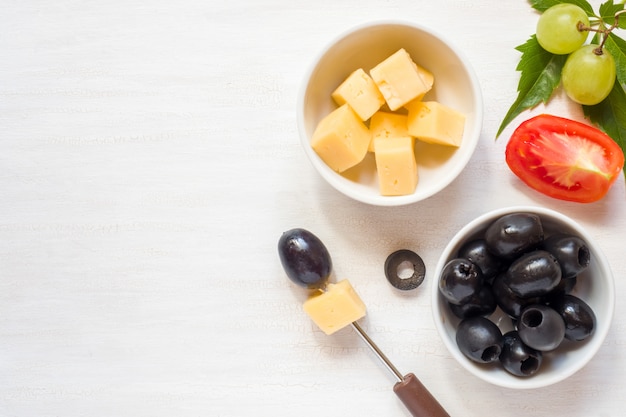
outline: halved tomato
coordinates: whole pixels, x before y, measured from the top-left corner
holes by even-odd
[[[602,198],[621,173],[624,165],[624,153],[615,141],[603,132],[589,125],[573,120],[546,114],[541,114],[524,122],[515,130],[506,147],[506,161],[511,171],[530,187],[548,196],[563,200],[585,203],[593,202]]]

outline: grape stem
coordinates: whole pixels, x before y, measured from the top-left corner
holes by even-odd
[[[619,23],[619,19],[620,15],[626,13],[626,8],[615,13],[614,17],[614,21],[612,25],[607,28],[602,29],[598,28],[589,27],[582,23],[583,22],[578,22],[577,27],[580,32],[585,31],[594,32],[598,33],[602,35],[602,40],[599,46],[593,50],[596,55],[602,55],[603,51],[604,45],[609,36],[612,31],[618,27]]]

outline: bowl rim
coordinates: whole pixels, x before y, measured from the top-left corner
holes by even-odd
[[[363,203],[376,206],[401,206],[415,203],[426,199],[438,193],[452,183],[460,174],[469,162],[479,142],[484,122],[484,103],[480,81],[468,56],[447,37],[436,30],[421,24],[401,19],[380,19],[360,23],[342,32],[330,39],[309,64],[299,87],[297,95],[297,123],[300,142],[310,163],[319,174],[334,188],[346,196]],[[459,160],[452,172],[441,186],[428,192],[419,193],[419,183],[415,193],[408,195],[397,196],[367,195],[358,192],[345,181],[341,180],[340,175],[330,169],[321,169],[316,165],[324,163],[310,146],[310,139],[305,130],[305,101],[310,80],[316,71],[322,59],[336,44],[358,32],[382,26],[398,26],[404,28],[423,32],[440,40],[459,60],[470,81],[470,90],[473,96],[472,104],[475,122],[473,131],[468,137],[467,151]]]
[[[532,389],[545,387],[562,381],[573,375],[587,365],[601,347],[609,332],[614,315],[616,294],[614,276],[607,258],[601,248],[585,228],[572,218],[555,210],[539,206],[523,205],[516,205],[490,210],[478,216],[462,227],[450,240],[442,252],[436,266],[431,285],[431,313],[437,332],[447,349],[460,365],[472,374],[485,381],[497,386],[516,389]],[[526,212],[533,213],[550,218],[555,221],[564,223],[569,227],[575,230],[590,246],[599,268],[604,272],[603,276],[607,290],[606,304],[604,309],[607,313],[606,320],[601,325],[596,327],[595,332],[585,346],[586,352],[579,361],[562,372],[558,372],[540,379],[526,378],[518,378],[512,375],[510,379],[497,378],[492,374],[484,372],[462,355],[455,343],[449,337],[442,323],[442,297],[439,292],[438,286],[439,276],[453,249],[471,232],[477,227],[490,219],[494,220],[502,215],[511,214],[516,212]]]

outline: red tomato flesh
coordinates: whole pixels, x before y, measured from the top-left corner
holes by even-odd
[[[506,147],[506,162],[512,172],[531,188],[548,196],[563,200],[584,203],[594,202],[605,196],[611,186],[620,175],[624,165],[624,153],[616,142],[603,132],[589,125],[572,120],[543,113],[524,122],[514,131]]]

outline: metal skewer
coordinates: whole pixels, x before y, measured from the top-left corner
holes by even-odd
[[[352,322],[351,325],[356,332],[366,344],[375,354],[390,372],[393,374],[397,381],[393,388],[394,392],[406,407],[413,417],[451,417],[413,373],[408,374],[403,376],[393,364],[374,342],[361,327],[357,322]]]
[[[351,324],[354,329],[358,334],[381,361],[385,366],[396,378],[399,383],[403,381],[404,377],[387,357],[367,334],[357,322],[352,322]]]

